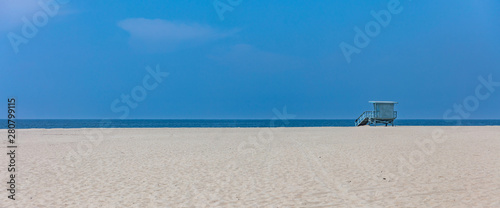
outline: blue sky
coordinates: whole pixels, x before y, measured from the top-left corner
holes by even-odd
[[[281,109],[286,106],[288,112],[300,118],[353,119],[370,108],[369,100],[396,100],[400,118],[442,118],[445,112],[456,104],[469,102],[468,119],[500,119],[500,87],[495,86],[491,91],[483,87],[479,92],[490,95],[485,99],[474,99],[480,76],[500,83],[500,2],[492,0],[437,1],[358,1],[226,1],[63,1],[57,2],[58,9],[45,10],[34,0],[2,0],[0,4],[0,64],[2,89],[0,95],[4,99],[13,96],[17,98],[18,118],[182,118],[273,118],[273,108]],[[343,42],[355,47],[356,27],[366,33],[365,26],[376,22],[380,28],[372,27],[370,41],[356,53],[351,54],[349,63],[340,46]],[[396,5],[400,12],[393,14],[385,26],[370,14],[389,10]],[[144,89],[144,78],[150,86],[157,82],[147,69],[156,70],[168,73],[153,90]],[[122,101],[122,96],[136,93],[133,107]],[[27,24],[33,24],[37,32],[29,31]],[[7,113],[3,110],[0,115],[5,118]]]

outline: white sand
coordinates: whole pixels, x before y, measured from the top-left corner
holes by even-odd
[[[86,129],[18,130],[17,171],[17,190],[15,203],[7,198],[7,152],[5,138],[0,149],[0,178],[3,185],[0,194],[0,207],[228,207],[500,207],[500,127],[381,127],[335,128],[280,128],[144,129],[105,129],[103,133],[98,129]],[[94,138],[96,132],[105,134],[101,140]],[[423,141],[429,142],[423,148],[417,144]],[[1,137],[6,138],[6,133],[2,130]],[[439,137],[440,130],[444,136]]]

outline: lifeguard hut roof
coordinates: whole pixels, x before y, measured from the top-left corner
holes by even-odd
[[[398,104],[398,102],[392,101],[369,101],[369,103],[375,103],[388,104],[392,104],[390,103],[394,104]]]

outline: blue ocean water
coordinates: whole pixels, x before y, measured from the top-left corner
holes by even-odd
[[[212,120],[198,120],[192,119],[188,120],[158,119],[114,120],[72,119],[70,120],[59,119],[15,119],[17,129],[42,128],[166,128],[178,128],[182,127],[186,128],[193,127],[210,128],[233,127],[239,127],[243,128],[248,127],[354,127],[354,120],[348,119],[296,119],[284,121],[280,120],[233,120],[228,119]],[[395,125],[400,126],[490,126],[500,126],[500,120],[458,120],[418,119],[395,119]],[[0,129],[7,129],[7,120],[3,118],[0,122]]]

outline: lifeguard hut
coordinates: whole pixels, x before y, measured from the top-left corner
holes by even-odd
[[[376,126],[378,122],[386,125],[390,124],[394,127],[394,121],[397,117],[397,111],[394,111],[394,105],[398,103],[397,102],[391,101],[369,101],[369,103],[372,103],[374,107],[374,111],[365,111],[361,116],[356,119],[355,124],[357,126],[369,125],[373,125]]]

